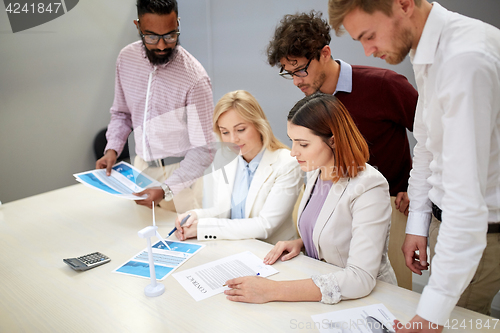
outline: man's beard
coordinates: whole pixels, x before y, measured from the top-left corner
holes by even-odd
[[[389,54],[385,60],[388,64],[395,65],[401,63],[407,56],[411,49],[413,37],[412,32],[409,28],[400,28],[400,25],[397,23],[395,23],[393,29],[397,32],[393,39],[393,44],[395,48],[395,52],[391,54],[392,58]]]
[[[160,50],[159,49],[155,49],[149,50],[143,42],[143,45],[147,56],[152,65],[162,65],[167,63],[171,60],[175,53],[176,48],[179,44],[179,39],[177,39],[175,46],[171,48],[167,48],[161,51],[166,51],[165,52],[167,53],[161,55],[159,54]]]
[[[318,78],[314,80],[312,84],[310,85],[309,86],[314,90],[310,93],[305,93],[306,96],[308,96],[317,92],[321,90],[319,89],[322,87],[326,80],[326,74],[323,70],[323,72],[321,72]],[[300,90],[300,88],[304,86],[305,85],[299,85],[297,86]]]

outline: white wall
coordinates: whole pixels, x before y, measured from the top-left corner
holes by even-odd
[[[75,8],[60,18],[24,32],[12,34],[5,11],[0,10],[0,201],[7,202],[76,183],[71,174],[93,168],[95,163],[92,148],[92,141],[98,130],[106,126],[109,120],[109,109],[113,100],[114,66],[117,54],[122,47],[138,38],[132,20],[136,17],[135,0],[79,1]],[[229,90],[246,89],[256,96],[265,110],[278,137],[286,143],[285,118],[292,105],[304,96],[293,84],[277,76],[278,69],[266,64],[265,49],[277,23],[284,14],[315,9],[327,13],[327,0],[255,0],[251,1],[233,0],[178,0],[182,25],[181,44],[204,64],[212,79],[215,102]],[[390,68],[406,76],[414,84],[413,73],[408,60],[397,66],[390,66],[378,59],[365,57],[361,45],[347,36],[334,38],[331,44],[334,56],[355,64],[362,64]],[[488,22],[500,27],[500,4],[498,0],[441,0],[441,4],[448,8]]]

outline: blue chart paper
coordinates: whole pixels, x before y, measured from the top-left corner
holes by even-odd
[[[181,242],[165,241],[170,246],[171,250],[167,249],[164,244],[159,241],[152,246],[152,247],[156,279],[161,281],[173,272],[180,266],[196,253],[202,249],[205,245]],[[114,272],[129,275],[146,278],[150,279],[148,251],[145,249],[116,269]]]
[[[109,193],[112,194],[120,194],[120,192],[116,191],[98,179],[95,175],[91,173],[86,173],[88,174],[83,174],[76,177],[82,182],[88,184],[96,188]]]
[[[111,168],[126,177],[129,180],[135,184],[140,187],[145,188],[152,184],[153,180],[147,177],[143,174],[139,172],[130,165],[124,162],[116,165]]]
[[[80,173],[74,175],[77,181],[87,186],[112,195],[128,199],[135,200],[144,199],[146,196],[137,196],[133,194],[140,192],[149,187],[160,186],[160,183],[141,172],[126,162],[120,162],[113,166],[111,171],[111,175],[107,177],[105,169],[98,169]]]

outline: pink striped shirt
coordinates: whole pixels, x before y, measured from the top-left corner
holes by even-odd
[[[115,97],[111,111],[111,119],[108,129],[106,150],[112,149],[120,154],[131,131],[133,129],[137,155],[147,161],[173,156],[177,157],[185,156],[179,167],[166,182],[175,193],[192,184],[195,179],[201,176],[212,160],[208,146],[215,141],[212,130],[213,100],[210,80],[202,65],[182,47],[178,46],[172,59],[164,65],[153,66],[146,56],[142,42],[138,41],[126,46],[120,53],[116,64]],[[145,97],[149,92],[149,98]]]

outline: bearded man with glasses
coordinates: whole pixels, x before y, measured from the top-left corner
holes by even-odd
[[[162,187],[153,187],[136,194],[148,196],[135,202],[151,208],[153,202],[169,210],[181,212],[191,209],[201,208],[202,186],[201,176],[212,161],[213,152],[209,148],[215,139],[212,132],[213,99],[210,79],[202,65],[179,44],[180,22],[176,0],[137,0],[138,19],[134,21],[141,40],[130,44],[121,50],[116,65],[115,96],[111,111],[111,118],[106,135],[107,143],[104,156],[96,162],[96,168],[106,168],[109,175],[132,130],[134,131],[136,154],[134,165],[160,181]]]
[[[377,168],[386,178],[389,184],[392,204],[392,209],[389,251],[389,257],[397,276],[399,286],[412,290],[412,272],[406,268],[404,257],[400,250],[404,240],[409,201],[407,193],[409,174],[412,167],[409,143],[406,130],[412,131],[418,93],[405,77],[389,70],[365,66],[352,66],[341,60],[332,58],[330,44],[330,27],[327,21],[322,19],[322,13],[313,11],[309,13],[298,13],[294,15],[285,15],[275,30],[274,36],[267,48],[268,61],[270,65],[280,67],[280,75],[292,81],[307,96],[319,91],[336,96],[346,107],[368,144],[370,153],[369,163]]]

